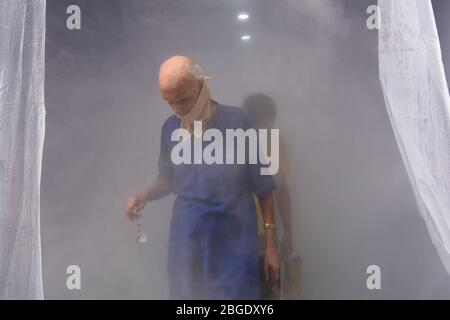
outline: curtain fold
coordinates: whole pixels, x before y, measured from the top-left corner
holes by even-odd
[[[45,132],[44,82],[45,26],[45,0],[0,0],[0,299],[43,299],[40,233],[40,187],[42,155]]]
[[[379,53],[379,75],[388,113],[399,149],[411,183],[419,210],[425,222],[431,238],[448,273],[450,273],[450,100],[442,60],[439,40],[431,0],[378,0],[380,19],[380,27],[378,35]]]

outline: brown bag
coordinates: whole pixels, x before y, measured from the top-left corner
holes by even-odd
[[[299,300],[301,297],[301,282],[302,264],[302,260],[299,256],[294,256],[283,263],[283,271],[281,275],[283,279],[282,284],[282,299],[287,300]]]

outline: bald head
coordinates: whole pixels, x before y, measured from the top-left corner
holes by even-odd
[[[188,113],[193,106],[200,91],[201,81],[201,77],[196,71],[195,64],[191,58],[177,55],[170,58],[162,63],[160,67],[159,78],[159,85],[162,97],[166,100],[176,114],[181,115]]]
[[[193,76],[192,71],[194,67],[194,64],[191,58],[183,56],[173,56],[167,60],[162,63],[160,67],[159,80],[159,85],[161,89],[171,87],[178,86],[179,82],[186,81],[192,81],[194,77]]]

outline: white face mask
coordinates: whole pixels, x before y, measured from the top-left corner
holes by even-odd
[[[205,80],[209,80],[210,78],[204,75],[203,80],[203,84],[201,90],[197,99],[194,105],[190,111],[186,114],[181,116],[177,115],[181,120],[180,127],[186,129],[191,133],[193,133],[193,125],[194,121],[207,121],[211,118],[212,112],[211,98],[209,88]]]

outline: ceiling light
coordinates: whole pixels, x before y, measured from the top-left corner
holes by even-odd
[[[240,21],[244,21],[249,19],[249,15],[246,13],[239,13],[238,16],[237,16]]]

